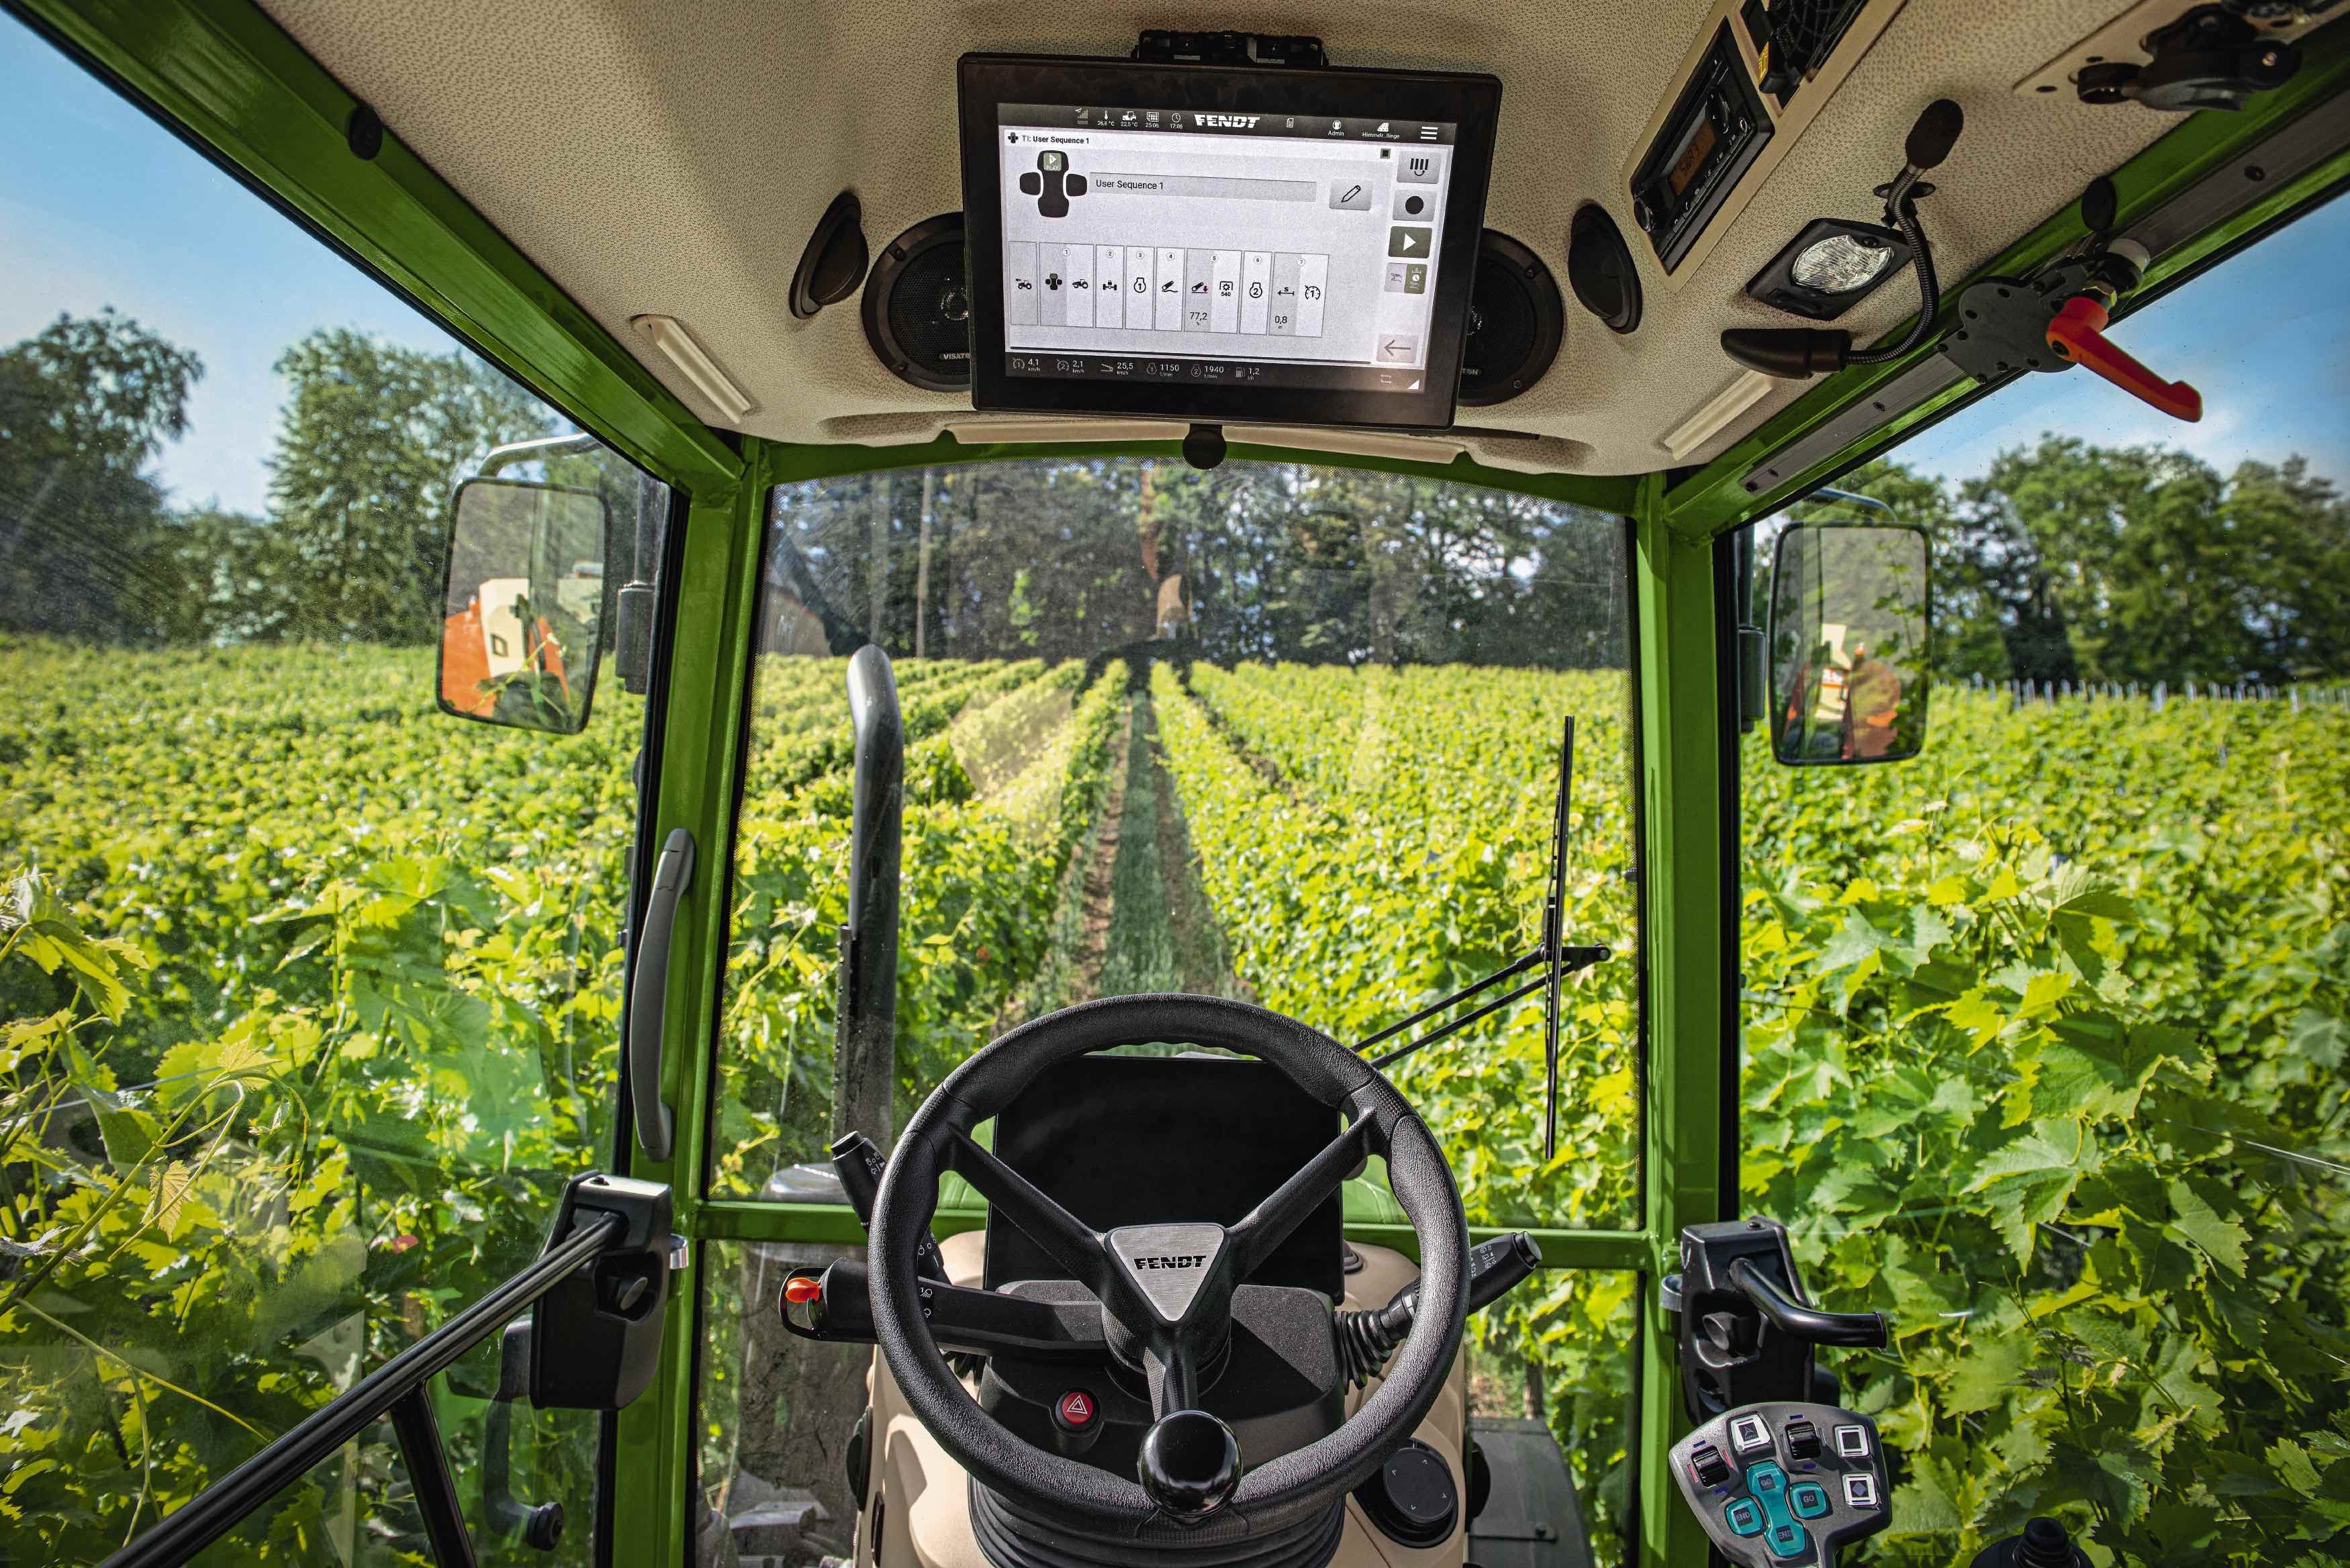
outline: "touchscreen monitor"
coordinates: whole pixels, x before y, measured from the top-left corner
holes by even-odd
[[[962,64],[963,168],[973,307],[973,402],[979,409],[1159,414],[1192,419],[1439,428],[1451,421],[1498,106],[1499,82],[1482,77],[965,57]]]

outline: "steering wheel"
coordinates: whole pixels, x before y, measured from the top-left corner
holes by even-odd
[[[1312,1518],[1334,1531],[1336,1500],[1371,1476],[1419,1424],[1448,1377],[1466,1317],[1467,1227],[1457,1189],[1436,1140],[1402,1096],[1364,1061],[1324,1033],[1263,1008],[1213,997],[1144,994],[1088,1002],[1023,1024],[982,1050],[939,1084],[908,1124],[885,1170],[874,1208],[868,1260],[875,1338],[911,1411],[974,1480],[1048,1525],[1132,1538],[1160,1521],[1190,1525],[1192,1542],[1234,1533],[1254,1539]],[[1352,1116],[1348,1127],[1238,1223],[1129,1227],[1099,1234],[972,1139],[971,1133],[1055,1064],[1089,1052],[1147,1042],[1223,1047],[1271,1063],[1322,1105]],[[1369,1154],[1380,1155],[1419,1243],[1421,1271],[1419,1314],[1378,1387],[1335,1432],[1241,1474],[1239,1451],[1225,1423],[1197,1407],[1201,1377],[1230,1332],[1232,1293]],[[1139,1483],[1031,1446],[983,1410],[950,1371],[924,1323],[915,1248],[929,1232],[941,1172],[954,1169],[1099,1302],[1106,1339],[1133,1355],[1147,1377],[1154,1422],[1142,1442]]]

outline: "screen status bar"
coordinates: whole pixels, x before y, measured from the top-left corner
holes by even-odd
[[[1265,113],[1251,113],[1117,106],[1006,104],[998,106],[998,127],[1053,130],[1163,132],[1289,138],[1318,140],[1452,145],[1458,127],[1451,122]]]

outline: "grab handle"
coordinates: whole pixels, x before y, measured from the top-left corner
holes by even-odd
[[[672,931],[679,900],[691,883],[696,846],[688,829],[673,828],[659,857],[636,951],[628,1023],[628,1044],[630,1087],[638,1140],[651,1160],[668,1160],[673,1146],[673,1115],[660,1097],[666,994]]]

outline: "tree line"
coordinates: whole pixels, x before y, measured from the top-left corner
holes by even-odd
[[[1589,510],[1499,491],[1376,471],[1233,462],[1203,472],[1172,462],[1071,457],[820,480],[779,489],[768,550],[769,601],[787,607],[764,631],[772,647],[788,644],[798,607],[821,618],[829,652],[871,639],[899,656],[1085,658],[1159,639],[1224,665],[1242,659],[1621,667],[1628,655],[1623,521]]]
[[[1890,504],[1905,520],[1926,525],[1933,540],[1936,664],[1942,674],[2002,681],[2282,685],[2350,676],[2350,501],[2297,455],[2279,464],[2245,460],[2226,473],[2192,454],[2153,447],[2105,448],[2046,432],[2035,443],[2002,452],[1981,477],[1955,483],[1887,462],[1872,463],[1840,484]]]
[[[88,317],[64,317],[0,353],[0,629],[128,643],[213,643],[306,639],[413,644],[436,636],[447,509],[453,488],[492,446],[551,432],[547,411],[525,389],[469,354],[420,352],[348,328],[318,328],[290,346],[273,367],[287,384],[269,465],[268,515],[263,518],[212,505],[173,506],[151,471],[165,444],[189,436],[188,397],[205,372],[200,357],[110,308]]]
[[[768,551],[769,604],[792,607],[810,630],[765,626],[767,643],[843,651],[869,639],[901,656],[1090,658],[1109,649],[1163,637],[1212,659],[1617,667],[1628,659],[1627,535],[1619,520],[1569,505],[1426,478],[1363,470],[1236,462],[1202,473],[1176,463],[1070,458],[852,476],[782,488]],[[268,515],[172,504],[152,473],[165,446],[188,438],[187,397],[204,372],[198,356],[110,309],[55,323],[0,352],[0,629],[124,642],[171,643],[316,639],[411,643],[435,635],[447,506],[455,485],[492,446],[551,432],[552,416],[527,391],[468,353],[423,353],[341,327],[310,332],[276,361],[287,389],[271,455]],[[1879,461],[1842,482],[1927,526],[1934,538],[1937,663],[1944,674],[1989,680],[2285,682],[2350,675],[2350,501],[2299,458],[2220,470],[2185,452],[2044,435],[1960,483]]]

